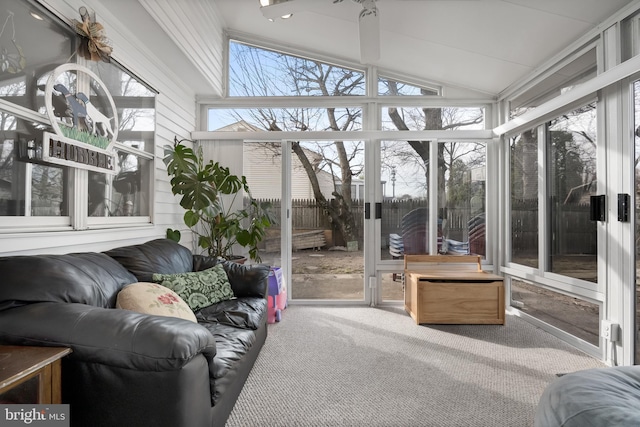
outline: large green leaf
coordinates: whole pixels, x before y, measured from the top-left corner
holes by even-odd
[[[187,210],[184,215],[184,220],[185,224],[189,227],[193,227],[198,223],[200,219],[200,215],[193,211]]]
[[[195,173],[198,168],[198,158],[192,149],[176,142],[176,143],[173,147],[169,146],[165,146],[164,151],[165,156],[162,161],[167,165],[167,171],[169,175],[174,175],[191,172]]]

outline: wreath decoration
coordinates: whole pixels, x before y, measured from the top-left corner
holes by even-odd
[[[82,57],[94,61],[110,62],[111,53],[113,49],[110,41],[106,36],[106,32],[103,25],[95,21],[95,15],[89,13],[86,7],[82,6],[79,11],[82,21],[73,19],[74,28],[77,34],[81,36],[81,41],[78,50],[78,54]]]

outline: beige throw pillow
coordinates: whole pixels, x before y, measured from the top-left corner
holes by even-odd
[[[175,292],[165,287],[155,283],[139,282],[128,285],[119,292],[117,297],[116,308],[124,309],[146,314],[175,317],[197,322],[194,312],[190,308]]]

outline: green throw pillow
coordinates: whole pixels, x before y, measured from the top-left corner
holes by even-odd
[[[152,279],[153,281],[174,291],[185,301],[194,312],[202,308],[207,307],[218,302],[231,299],[234,295],[226,273],[220,263],[212,268],[203,271],[174,274],[153,274]]]

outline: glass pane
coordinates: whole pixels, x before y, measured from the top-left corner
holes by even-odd
[[[422,253],[429,253],[428,222],[429,217],[428,208],[428,189],[429,141],[381,141],[381,183],[383,196],[381,222],[381,241],[383,245],[381,252],[381,260],[401,259],[405,253],[415,254]],[[395,276],[397,280],[401,272],[401,268]]]
[[[292,270],[291,299],[363,300],[364,295],[363,222],[364,211],[363,200],[356,200],[356,194],[364,194],[363,182],[355,178],[362,173],[364,165],[364,143],[360,141],[328,142],[305,142],[293,143],[291,179],[292,260]],[[274,266],[281,266],[280,240],[282,231],[280,222],[281,202],[281,180],[282,160],[280,143],[245,143],[243,150],[244,161],[243,170],[254,198],[267,206],[276,221],[268,231],[260,252],[262,262]]]
[[[340,67],[315,60],[288,55],[278,52],[244,44],[236,41],[229,41],[229,96],[332,96],[365,95],[365,78],[363,72]]]
[[[243,143],[243,174],[246,178],[252,196],[261,206],[267,210],[272,219],[272,224],[266,231],[265,237],[259,246],[259,253],[262,263],[275,267],[282,267],[281,254],[281,198],[282,188],[281,171],[282,167],[281,142],[267,142],[263,143]]]
[[[384,107],[382,110],[382,130],[456,130],[460,129],[471,130],[479,130],[484,129],[484,108],[478,108],[456,107],[434,108],[406,107]]]
[[[511,216],[511,261],[518,264],[538,268],[538,232],[539,228],[538,221],[538,141],[536,129],[532,129],[510,139],[510,152]]]
[[[31,213],[32,216],[68,216],[68,212],[66,196],[67,192],[67,168],[42,165],[35,164],[32,170]]]
[[[356,194],[364,194],[363,180],[358,179],[364,171],[364,141],[345,141],[325,142],[293,142],[292,181],[293,208],[292,213],[292,299],[319,299],[364,300],[364,260],[363,256],[364,232],[364,201],[357,199]],[[307,198],[297,198],[307,193]]]
[[[435,88],[431,88],[421,87],[402,82],[396,80],[383,77],[379,77],[378,82],[378,96],[398,96],[402,95],[407,96],[428,95],[437,96],[439,93],[439,89]]]
[[[362,110],[358,107],[352,108],[296,108],[284,109],[274,108],[252,109],[209,109],[208,116],[208,131],[227,131],[232,132],[247,131],[343,131],[362,130]]]
[[[65,198],[68,184],[66,167],[55,167],[40,163],[43,148],[35,141],[42,141],[42,132],[48,128],[5,113],[0,113],[0,216],[68,216],[68,203]]]
[[[636,12],[635,14],[622,21],[622,28],[623,36],[621,37],[622,53],[623,60],[627,60],[637,55],[640,51],[639,34],[640,36],[640,13]]]
[[[59,65],[68,62],[75,50],[75,33],[68,27],[61,26],[59,20],[53,17],[36,3],[22,0],[4,0],[2,9],[0,13],[0,56],[0,96],[11,102],[36,111],[44,107],[43,93],[37,85],[43,85],[49,72]]]
[[[110,175],[89,171],[88,198],[88,210],[89,216],[103,216],[107,217],[130,216],[150,216],[150,196],[149,192],[152,161],[126,152],[118,152],[116,168],[117,175]]]
[[[39,402],[42,397],[40,394],[40,389],[41,385],[44,381],[43,375],[45,374],[41,373],[23,382],[16,381],[15,385],[0,393],[0,401],[3,405],[12,404],[26,404],[28,403],[33,404],[33,402]],[[29,419],[34,419],[34,417]]]
[[[484,143],[452,142],[438,144],[438,219],[442,237],[439,241],[439,252],[445,254],[470,254],[486,256],[485,233],[485,197],[486,175],[486,151]]]
[[[510,117],[514,118],[569,90],[575,86],[596,76],[597,72],[597,54],[595,47],[551,74],[539,83],[530,89],[514,98],[510,102]]]
[[[549,290],[524,281],[511,279],[511,297],[514,305],[524,312],[538,319],[556,327],[595,346],[599,346],[599,305],[580,299]]]
[[[119,126],[118,135],[118,141],[133,148],[152,153],[154,152],[155,110],[155,99],[156,93],[134,76],[114,61],[110,63],[98,62],[92,62],[87,66],[97,74],[105,84],[116,105]]]
[[[89,172],[88,203],[89,216],[119,217],[124,216],[149,216],[151,199],[150,194],[152,172],[152,161],[134,154],[136,150],[153,153],[155,148],[154,140],[155,126],[155,99],[156,93],[116,62],[112,60],[110,63],[92,62],[87,66],[101,79],[115,103],[118,116],[118,142],[133,149],[134,153],[118,151],[116,161],[116,175],[111,175]],[[99,104],[104,97],[96,96],[95,90],[92,86],[91,101],[97,103],[96,107],[110,112],[110,106]]]
[[[548,156],[549,208],[550,233],[548,237],[549,251],[549,271],[567,276],[592,282],[597,282],[597,237],[596,222],[590,220],[590,196],[597,192],[596,162],[596,107],[593,103],[558,118],[547,125],[548,132],[547,147]]]

